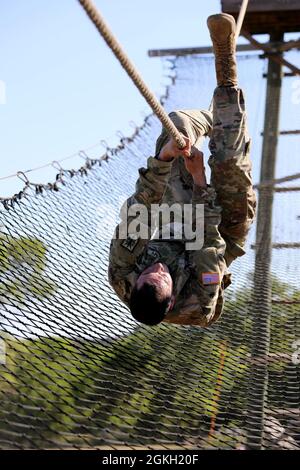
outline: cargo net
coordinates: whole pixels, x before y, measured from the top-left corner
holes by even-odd
[[[121,204],[133,192],[138,170],[154,152],[155,139],[160,132],[160,124],[154,116],[149,116],[130,138],[122,138],[117,149],[106,148],[105,156],[91,152],[80,170],[59,170],[55,184],[35,185],[27,181],[23,192],[1,204],[0,261],[0,327],[1,333],[0,372],[0,447],[10,449],[36,448],[221,449],[268,448],[300,449],[300,338],[299,235],[300,221],[299,192],[287,189],[299,186],[299,180],[277,185],[282,191],[274,191],[273,244],[271,268],[272,292],[266,291],[265,270],[257,268],[258,293],[254,291],[255,254],[255,225],[251,231],[247,245],[247,254],[232,265],[233,283],[226,291],[226,306],[221,320],[208,329],[162,324],[154,328],[136,324],[126,307],[119,301],[107,282],[108,248]],[[215,83],[213,57],[191,56],[165,62],[171,82],[163,101],[168,111],[209,106]],[[240,83],[246,92],[252,148],[254,182],[259,181],[266,84],[266,62],[255,55],[239,56]],[[300,82],[296,77],[286,77],[283,82],[280,130],[300,129]],[[299,172],[300,135],[280,135],[276,168],[276,178]],[[287,54],[297,63],[297,53]],[[266,302],[271,306],[271,313],[265,308]]]

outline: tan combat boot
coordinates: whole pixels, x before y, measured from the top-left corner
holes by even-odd
[[[237,86],[238,82],[237,77],[237,66],[235,53],[236,51],[236,43],[235,36],[236,26],[235,19],[230,14],[217,14],[208,17],[207,23],[212,41],[215,58],[216,73],[218,86]]]

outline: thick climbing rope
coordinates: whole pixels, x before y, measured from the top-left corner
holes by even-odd
[[[183,148],[186,146],[184,138],[177,129],[167,114],[162,106],[148,87],[141,77],[139,73],[117,40],[112,33],[99,12],[94,4],[89,0],[78,0],[95,26],[107,44],[116,56],[120,63],[132,80],[163,125],[176,142],[179,148]]]
[[[176,141],[179,148],[182,148],[186,145],[184,139],[171,120],[160,103],[149,89],[134,66],[129,59],[119,43],[110,30],[94,4],[89,0],[78,0],[95,26],[115,55],[123,67],[142,94],[156,115],[160,120],[162,124]],[[247,8],[249,0],[243,0],[237,21],[236,36],[236,41],[240,34]],[[53,165],[54,162],[50,162],[45,165],[21,172],[24,174]],[[0,181],[18,176],[20,172],[0,178]],[[60,162],[72,158],[78,154],[75,154],[58,161]],[[204,136],[200,141],[198,145],[200,149],[205,138]],[[212,101],[209,107],[210,112],[212,110]],[[271,184],[268,180],[265,185],[269,185]]]
[[[176,142],[179,148],[185,148],[185,141],[183,137],[177,129],[167,114],[162,106],[148,87],[135,67],[107,25],[96,7],[91,0],[78,0],[97,29],[120,63],[132,80],[163,125]],[[236,40],[240,33],[248,4],[248,0],[243,0],[238,19],[236,35]]]
[[[237,40],[241,32],[242,27],[246,13],[249,1],[250,0],[243,0],[240,10],[237,22],[236,33],[236,40]]]

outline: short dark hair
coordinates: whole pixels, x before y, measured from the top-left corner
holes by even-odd
[[[152,326],[156,325],[163,321],[168,311],[171,299],[171,297],[163,297],[162,299],[159,289],[155,286],[145,282],[139,289],[135,286],[132,291],[130,301],[130,308],[132,316],[139,322]]]

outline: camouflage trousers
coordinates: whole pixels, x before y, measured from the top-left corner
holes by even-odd
[[[217,197],[216,202],[222,209],[222,216],[219,230],[226,243],[226,251],[225,258],[228,266],[237,256],[242,256],[245,252],[243,248],[245,243],[246,237],[254,217],[256,205],[256,198],[252,185],[250,153],[250,139],[248,134],[244,95],[241,89],[234,87],[217,87],[214,92],[212,113],[208,111],[194,110],[185,110],[173,112],[169,115],[178,130],[190,139],[192,145],[197,146],[203,137],[209,134],[210,138],[209,148],[211,153],[208,163],[211,169],[211,184],[215,189]],[[185,168],[184,159],[180,158],[174,161],[170,178],[163,202],[172,203],[176,202],[189,203],[191,198],[192,178]],[[169,137],[164,128],[156,143],[156,153],[157,155]]]

